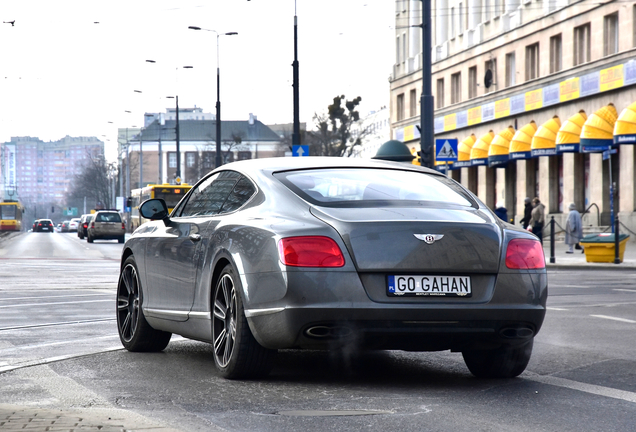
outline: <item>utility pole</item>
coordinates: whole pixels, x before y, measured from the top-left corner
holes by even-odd
[[[298,52],[297,29],[296,1],[295,4],[294,27],[294,60],[292,64],[293,68],[293,119],[292,145],[301,145],[300,133],[299,110],[299,71]]]
[[[422,30],[422,90],[420,104],[421,165],[430,168],[434,168],[434,99],[432,93],[432,64],[431,51],[432,47],[431,40],[432,36],[431,27],[431,0],[422,0],[422,22],[421,26]]]

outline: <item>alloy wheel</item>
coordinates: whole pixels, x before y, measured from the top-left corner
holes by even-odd
[[[132,264],[128,264],[123,270],[120,277],[117,293],[117,318],[120,335],[125,342],[130,342],[135,334],[139,320],[140,307],[139,288],[139,282],[136,269]]]
[[[233,351],[236,339],[237,317],[237,302],[235,286],[233,281],[230,275],[224,274],[218,284],[215,292],[213,318],[213,335],[215,359],[218,365],[223,368],[229,364]]]

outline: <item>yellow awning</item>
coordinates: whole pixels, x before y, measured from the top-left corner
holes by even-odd
[[[606,106],[598,110],[587,119],[582,128],[580,136],[580,143],[582,147],[581,151],[586,152],[594,152],[607,150],[614,142],[614,129],[618,116],[616,108],[611,103]]]
[[[510,143],[510,148],[509,155],[511,160],[522,159],[527,159],[531,157],[531,146],[532,140],[538,128],[533,119],[531,122],[527,124],[515,133]]]
[[[501,131],[495,136],[490,145],[488,153],[488,167],[505,167],[509,158],[509,151],[510,143],[515,134],[515,130],[513,126],[509,126],[509,127]]]
[[[556,155],[556,136],[561,125],[560,120],[558,116],[555,116],[540,126],[532,139],[531,148],[531,155],[532,157]]]
[[[476,142],[472,148],[470,155],[471,165],[486,165],[488,161],[488,153],[490,145],[495,136],[494,132],[491,129],[489,132],[481,136]]]
[[[477,140],[475,135],[471,134],[459,143],[458,148],[458,161],[453,164],[453,169],[467,167],[471,167],[470,158],[470,153],[472,148]]]
[[[623,110],[617,120],[614,129],[614,144],[636,144],[636,102],[635,102]]]
[[[587,118],[586,111],[582,110],[572,116],[562,125],[557,134],[556,141],[557,153],[569,152],[580,152],[580,136],[582,128]]]

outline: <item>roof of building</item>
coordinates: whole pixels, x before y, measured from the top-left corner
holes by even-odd
[[[221,141],[234,141],[236,137],[240,137],[242,141],[259,142],[276,142],[280,141],[280,137],[267,126],[256,119],[251,125],[249,121],[244,121],[222,121],[221,135]],[[216,120],[179,120],[180,142],[191,141],[215,141],[216,135]],[[147,141],[157,141],[161,132],[161,139],[167,141],[174,141],[176,120],[166,120],[165,125],[161,126],[156,120],[141,132],[142,140]],[[135,136],[134,141],[139,139]]]

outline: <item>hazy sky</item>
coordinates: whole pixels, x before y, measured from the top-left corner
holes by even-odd
[[[162,112],[175,103],[164,96],[179,94],[180,107],[201,107],[207,112],[214,112],[216,97],[216,35],[211,32],[189,30],[187,26],[196,26],[221,32],[239,32],[234,36],[220,36],[220,56],[222,120],[242,120],[252,112],[264,123],[291,123],[293,119],[292,79],[294,0],[167,0],[53,1],[1,0],[0,21],[15,21],[15,25],[0,23],[0,142],[9,141],[12,136],[34,136],[47,141],[67,136],[95,136],[105,141],[108,159],[115,159],[117,127],[142,126],[144,112]],[[300,77],[300,121],[311,124],[314,112],[323,112],[334,96],[343,94],[348,98],[362,96],[361,115],[389,104],[389,77],[394,58],[394,0],[297,0]]]

